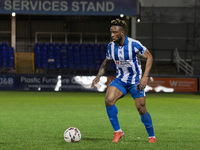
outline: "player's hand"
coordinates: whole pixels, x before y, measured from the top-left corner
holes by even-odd
[[[93,81],[91,85],[91,88],[95,88],[94,87],[100,80],[97,76]]]
[[[144,90],[146,86],[148,81],[148,77],[147,76],[143,76],[140,81],[139,86],[140,90]]]

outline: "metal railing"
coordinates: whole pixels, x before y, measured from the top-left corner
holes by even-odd
[[[180,73],[180,70],[184,71],[186,75],[193,75],[194,73],[194,68],[190,65],[184,60],[180,57],[179,53],[177,48],[176,47],[173,53],[173,61],[176,65],[178,73],[179,71]]]

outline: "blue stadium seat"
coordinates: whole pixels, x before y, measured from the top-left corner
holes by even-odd
[[[14,62],[9,62],[8,64],[8,68],[10,68],[14,69],[15,67]]]
[[[13,68],[14,70],[14,48],[12,47],[8,47],[7,43],[6,42],[2,42],[0,46],[0,67],[4,69]]]
[[[35,47],[41,47],[41,43],[37,43],[36,42]]]
[[[48,54],[47,50],[48,48],[46,43],[43,43],[42,45],[41,52],[41,56],[42,62],[41,60],[41,65],[43,69],[48,69]]]
[[[73,49],[73,45],[71,43],[67,45],[67,51],[72,51]]]
[[[98,44],[94,44],[93,47],[93,51],[98,53],[99,51],[99,45]]]
[[[7,43],[6,42],[2,42],[1,45],[2,46],[6,46],[7,48]]]
[[[41,55],[40,48],[36,48],[35,53],[35,67],[37,68],[41,68]]]
[[[42,55],[41,53],[42,49],[42,44],[40,43],[36,43],[35,45],[34,52],[34,56],[35,68],[42,68],[41,62],[42,64],[41,60],[42,58],[41,54]],[[46,46],[47,45],[43,44],[44,47],[46,47]],[[43,48],[45,49],[47,48]]]
[[[1,50],[1,55],[3,58],[7,58],[8,54],[7,50]]]
[[[86,48],[86,44],[81,44],[80,47],[80,57],[81,55],[80,60],[81,65],[80,65],[83,70],[84,70],[88,69],[87,60],[87,55]]]
[[[34,51],[35,53],[35,67],[47,69],[52,69],[67,68],[72,69],[85,70],[89,69],[91,70],[98,69],[105,58],[106,46],[105,44],[99,44],[101,45],[95,44],[70,44],[72,43],[67,44],[63,43],[62,44],[54,43],[56,44],[50,43],[49,44],[43,43],[41,44],[36,42]],[[113,65],[112,68],[114,68]]]
[[[67,59],[66,57],[67,61],[67,65],[68,63],[67,67],[70,69],[74,69],[74,63],[73,52],[74,54],[73,49],[73,45],[72,44],[68,44],[67,49]]]
[[[6,42],[2,42],[0,48],[2,50],[7,50],[7,43]]]
[[[2,62],[2,68],[6,69],[8,67],[8,63],[6,62]]]
[[[63,68],[67,68],[68,66],[67,60],[67,56],[63,56],[62,58],[61,56],[61,67]]]
[[[55,68],[57,69],[61,68],[61,63],[60,59],[55,59]]]
[[[49,45],[47,43],[43,43],[42,42],[41,47],[47,47]]]
[[[54,54],[56,55],[60,55],[60,47],[59,46],[55,46],[54,49]]]
[[[75,67],[74,65],[75,68],[73,69],[81,69],[81,60],[80,49],[79,44],[74,44],[73,47],[73,51],[74,63]]]
[[[48,65],[47,60],[43,60],[41,64],[41,67],[44,69],[48,69]]]
[[[8,56],[7,45],[4,43],[2,43],[1,46],[1,67],[5,69],[8,67]]]
[[[104,44],[100,44],[99,47],[99,49],[105,52],[106,50],[106,45]]]

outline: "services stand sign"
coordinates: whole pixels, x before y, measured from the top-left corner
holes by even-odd
[[[1,0],[0,3],[0,13],[3,14],[10,14],[14,12],[18,14],[42,15],[46,14],[47,15],[118,15],[120,14],[136,16],[137,14],[137,0]]]

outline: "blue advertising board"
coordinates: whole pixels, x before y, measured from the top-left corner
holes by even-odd
[[[107,77],[102,77],[100,81],[96,87],[95,88],[91,88],[91,84],[92,82],[95,77],[93,76],[68,76],[54,75],[50,76],[44,75],[15,75],[11,76],[1,75],[0,78],[0,90],[9,90],[28,91],[95,91],[104,92],[107,88],[106,84],[107,80]]]
[[[21,14],[40,15],[105,15],[103,16],[110,15],[120,15],[120,14],[136,16],[137,14],[137,0],[1,0],[0,3],[0,14],[12,14],[10,13],[14,12],[17,14]]]
[[[0,92],[1,90],[32,91],[56,91],[54,92],[61,91],[86,91],[105,92],[107,88],[107,87],[112,81],[115,77],[116,76],[107,76],[109,77],[103,76],[101,77],[99,82],[95,85],[95,88],[91,88],[91,86],[92,82],[95,77],[96,76],[72,76],[50,75],[0,75]],[[145,92],[198,92],[199,90],[199,76],[157,76],[153,75],[155,76],[150,76],[148,84],[145,89]]]
[[[1,89],[6,90],[11,90],[15,89],[15,78],[16,77],[12,76],[1,75],[0,78],[0,91]]]

